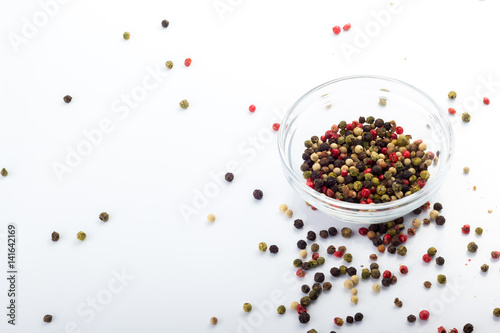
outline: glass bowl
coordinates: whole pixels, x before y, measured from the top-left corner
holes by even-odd
[[[306,93],[291,107],[285,115],[278,134],[278,148],[285,176],[292,187],[305,201],[323,212],[341,221],[366,224],[384,222],[400,217],[421,206],[441,187],[450,168],[454,147],[454,141],[452,127],[445,111],[440,108],[438,104],[422,91],[404,82],[390,78],[374,76],[350,76],[327,82]],[[393,120],[404,129],[404,134],[412,134],[412,140],[421,139],[427,144],[427,150],[433,152],[439,157],[437,163],[433,163],[428,169],[431,175],[424,188],[409,196],[390,202],[365,205],[336,200],[318,192],[306,185],[300,167],[303,162],[301,156],[305,149],[304,142],[314,135],[320,136],[333,125],[343,120],[349,122],[358,120],[359,116],[381,118],[385,121]]]

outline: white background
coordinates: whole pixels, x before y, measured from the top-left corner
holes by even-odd
[[[349,1],[212,1],[94,1],[73,0],[49,9],[53,14],[48,19],[38,1],[6,2],[0,14],[0,166],[9,169],[9,176],[0,180],[1,275],[0,292],[0,332],[264,332],[349,331],[434,332],[438,326],[461,328],[471,321],[479,332],[498,330],[500,323],[492,314],[493,307],[500,307],[499,264],[490,258],[490,251],[499,250],[497,153],[500,89],[498,34],[500,4],[496,1],[392,1],[369,0]],[[309,89],[328,80],[352,74],[373,74],[399,78],[428,92],[443,108],[456,107],[457,115],[451,116],[456,138],[456,153],[450,176],[435,198],[444,204],[445,227],[425,226],[408,243],[408,256],[379,255],[381,268],[396,271],[401,263],[409,266],[410,274],[399,278],[399,283],[375,296],[371,291],[373,280],[359,283],[359,305],[352,305],[342,279],[330,278],[329,269],[343,263],[331,257],[321,269],[334,286],[309,308],[311,323],[302,326],[292,310],[278,317],[275,308],[301,298],[300,284],[312,282],[313,272],[301,280],[295,277],[291,263],[297,256],[296,240],[305,238],[306,231],[345,226],[309,208],[293,193],[283,177],[274,138],[268,140],[269,129],[283,111]],[[7,325],[6,238],[7,224],[16,223],[18,230],[17,326]],[[65,164],[68,151],[86,143],[84,132],[95,130],[104,118],[112,123],[112,130],[91,147],[91,152],[58,179],[53,163]],[[368,255],[376,250],[368,240],[356,234],[352,239],[333,238],[319,241],[322,256],[328,244],[345,245],[354,256],[353,266],[369,265]],[[122,97],[138,91],[150,72],[160,72],[160,81],[135,108],[124,108]],[[336,330],[332,320],[359,312],[366,314],[362,323]],[[447,260],[442,269],[419,259],[431,245]],[[307,225],[301,232],[277,208],[286,202]],[[430,308],[431,320],[407,325],[406,316]],[[482,237],[461,235],[460,226],[465,223],[485,228]],[[240,165],[233,183],[219,182],[229,163]],[[280,254],[259,253],[257,245],[262,241],[280,246]],[[210,199],[193,202],[195,194],[212,186],[216,193]],[[353,30],[334,36],[331,27],[351,22]],[[475,239],[480,250],[472,256],[466,252],[466,244]],[[439,286],[434,280],[439,271],[448,276],[448,286]],[[255,187],[264,190],[264,199],[258,202],[251,196]],[[460,114],[466,110],[473,116],[469,125],[460,122]],[[346,57],[340,45],[356,47],[357,53]],[[121,285],[113,276],[124,273],[132,278]],[[251,315],[242,312],[244,301],[255,305]],[[105,225],[97,217],[104,210],[112,216]],[[60,242],[52,243],[49,235],[55,230],[61,234]],[[83,229],[88,239],[80,243],[74,235]],[[55,316],[51,325],[41,322],[47,312]],[[403,309],[393,307],[394,297],[404,300]],[[459,93],[456,101],[446,99],[450,89]],[[177,105],[184,98],[191,104],[185,111]],[[483,262],[491,265],[486,275],[478,269]],[[205,220],[210,212],[218,217],[213,225]],[[429,291],[421,285],[426,279],[435,283]],[[220,318],[216,328],[208,324],[211,316]],[[170,72],[163,65],[168,59],[176,64]],[[69,105],[61,100],[66,93],[74,97]],[[187,219],[179,207],[194,209]],[[481,103],[483,95],[492,99],[489,107]],[[182,65],[186,56],[193,59],[191,67]],[[461,173],[465,164],[472,169],[467,177]],[[171,21],[167,30],[160,26],[163,19]],[[132,33],[128,42],[121,37],[124,31]],[[247,112],[250,104],[257,105],[256,113]],[[371,36],[364,40],[360,34],[368,29]],[[96,311],[88,304],[97,298]],[[38,28],[28,31],[34,20]]]

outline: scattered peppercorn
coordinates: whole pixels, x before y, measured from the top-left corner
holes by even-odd
[[[384,253],[386,248],[384,248],[386,247],[382,244],[378,246],[377,249],[380,253]]]
[[[126,41],[127,40],[130,38],[130,33],[129,32],[125,32],[123,35],[123,37]]]
[[[329,282],[324,282],[323,285],[323,290],[327,291],[331,290],[332,286],[333,285]]]
[[[252,305],[249,303],[245,303],[244,302],[243,307],[244,312],[250,312],[252,309]]]
[[[336,250],[335,246],[331,245],[329,247],[328,245],[326,252],[331,255],[335,253],[336,251]]]
[[[87,235],[83,231],[79,231],[77,234],[77,239],[81,241],[85,240]]]
[[[411,323],[414,323],[416,320],[416,316],[412,315],[410,315],[407,317],[407,321]]]
[[[422,208],[418,207],[420,208],[418,208],[414,210],[413,211],[414,214],[417,215],[421,213],[422,212]]]
[[[291,218],[293,215],[293,211],[289,209],[288,208],[285,212],[285,215],[287,218]]]
[[[447,280],[445,275],[441,274],[440,273],[437,277],[437,279],[438,283],[442,284],[446,284]]]
[[[70,95],[66,95],[63,97],[63,101],[66,103],[70,103],[72,101],[72,97]]]
[[[429,313],[427,310],[422,310],[419,314],[420,319],[422,320],[426,320],[428,319],[430,314]]]
[[[190,66],[192,61],[191,58],[186,58],[184,63],[186,67],[189,67]]]
[[[481,267],[481,271],[483,272],[487,272],[489,270],[489,266],[487,264],[483,264]]]
[[[457,95],[455,91],[450,91],[448,94],[448,98],[450,99],[454,99],[458,96]]]
[[[319,245],[316,243],[315,243],[311,245],[311,251],[314,252],[318,252],[319,250]]]
[[[407,253],[407,248],[404,246],[399,246],[396,251],[398,255],[403,256],[405,256]]]
[[[100,213],[99,218],[101,221],[106,222],[107,222],[109,218],[109,214],[105,212],[101,212],[103,213]]]
[[[329,235],[327,230],[321,230],[319,233],[320,237],[323,238],[328,238]]]
[[[471,118],[471,115],[468,113],[466,112],[462,114],[462,118],[463,122],[470,122]]]
[[[500,308],[495,308],[493,311],[493,315],[496,317],[500,317]]]
[[[258,200],[261,200],[263,197],[263,192],[259,189],[257,189],[253,191],[253,197]]]
[[[483,231],[484,230],[480,227],[478,227],[475,229],[475,233],[478,235],[482,235]]]
[[[347,289],[352,289],[354,285],[353,281],[349,279],[344,282],[344,287]]]
[[[437,225],[444,225],[446,221],[445,217],[441,215],[437,217],[436,218],[435,220]]]
[[[212,325],[217,325],[218,321],[219,320],[215,317],[211,317],[210,322]]]
[[[497,259],[500,258],[500,251],[493,251],[491,252],[491,256],[493,259]]]
[[[377,260],[378,258],[379,257],[375,254],[371,254],[369,257],[370,260]]]
[[[330,269],[330,274],[335,277],[336,277],[340,276],[340,272],[339,268],[335,267],[334,267]]]
[[[225,175],[225,180],[228,182],[232,182],[234,179],[234,174],[230,172],[227,172]]]
[[[335,318],[334,319],[334,323],[338,326],[343,326],[344,322],[342,318],[337,317]]]
[[[352,235],[352,230],[349,228],[345,227],[341,229],[341,233],[342,237],[346,238],[350,238]]]
[[[349,267],[347,270],[347,274],[352,277],[356,276],[357,271],[355,267]],[[353,282],[356,283],[358,283],[354,280],[353,278]],[[359,278],[358,279],[359,281]]]
[[[432,283],[429,281],[425,281],[423,284],[425,288],[429,289],[430,287],[431,289]]]
[[[359,300],[358,296],[354,295],[353,295],[350,300],[352,303],[357,304],[358,304]]]
[[[468,251],[472,253],[475,253],[477,251],[478,247],[476,243],[472,242],[470,242],[467,247]]]
[[[473,325],[469,323],[467,323],[464,327],[463,329],[464,333],[472,333],[474,329]]]
[[[182,100],[179,104],[182,109],[187,109],[189,107],[189,103],[188,101],[184,99],[185,100]]]
[[[314,329],[310,329],[312,330],[308,330],[307,333],[319,333]]]
[[[312,231],[308,231],[307,235],[307,239],[311,241],[317,240],[316,239],[316,234],[315,232],[311,230]]]
[[[443,207],[441,203],[437,202],[433,205],[433,209],[438,211],[438,212],[442,210]]]
[[[470,168],[468,167],[464,167],[463,170],[464,174],[468,174],[470,172]]]
[[[291,301],[290,308],[293,310],[297,310],[299,303],[297,301],[293,301],[292,303]]]
[[[434,247],[430,247],[427,252],[430,256],[434,256],[437,252],[437,249]]]
[[[267,249],[267,244],[265,242],[261,242],[260,244],[259,242],[259,249],[261,252],[265,252]]]
[[[51,235],[51,237],[52,241],[56,242],[57,241],[60,239],[60,236],[58,232],[54,231]]]
[[[300,251],[299,252],[299,256],[303,258],[306,258],[308,253],[306,250],[302,250]]]
[[[325,277],[323,273],[317,272],[319,273],[316,273],[314,277],[314,281],[320,283],[324,282]]]
[[[343,260],[349,263],[352,262],[353,256],[352,258],[352,254],[348,253],[347,253],[343,255]]]
[[[445,261],[446,260],[442,257],[441,256],[437,257],[435,261],[436,261],[436,264],[440,266],[444,265]]]
[[[423,222],[425,225],[429,225],[430,223],[430,219],[426,218],[425,219],[424,217]]]
[[[400,266],[400,273],[403,274],[407,274],[408,272],[408,267],[404,265]]]
[[[307,245],[306,241],[302,240],[299,240],[297,243],[297,247],[302,250],[306,248],[307,246]]]
[[[340,35],[341,30],[342,29],[338,26],[334,26],[332,29],[334,34],[338,35],[339,33]]]
[[[53,317],[51,316],[53,315],[46,315],[43,317],[43,321],[47,323],[50,323],[51,322]]]
[[[277,309],[278,314],[280,314],[280,315],[285,313],[286,311],[286,307],[284,305],[280,305]]]
[[[488,97],[484,97],[483,99],[483,103],[486,105],[489,105],[490,103],[490,101]]]
[[[390,286],[392,282],[391,278],[383,278],[381,283],[382,283],[383,286],[386,287]]]
[[[336,236],[337,234],[337,229],[335,227],[331,227],[328,229],[328,233],[332,236]]]
[[[358,291],[356,288],[352,288],[350,291],[351,295],[357,295]]]
[[[172,69],[174,65],[172,61],[166,61],[165,65],[168,69]]]
[[[379,279],[381,274],[379,270],[377,269],[372,269],[371,273],[371,277],[375,279]]]
[[[275,131],[278,131],[280,127],[280,124],[279,123],[275,123],[272,125],[272,129]]]
[[[345,265],[341,265],[339,268],[340,272],[341,275],[345,275],[347,272],[347,267]]]
[[[430,213],[430,218],[431,220],[435,220],[439,215],[439,212],[436,210],[432,210]]]
[[[293,266],[297,268],[302,267],[303,262],[301,262],[303,261],[299,259],[295,259],[293,263]]]
[[[165,19],[165,20],[162,21],[161,24],[163,28],[167,28],[169,25],[169,21]]]
[[[275,254],[279,252],[279,250],[278,246],[274,245],[271,245],[269,248],[270,252],[273,254]]]
[[[356,313],[354,317],[355,321],[357,321],[358,322],[363,320],[364,316],[362,313]]]
[[[351,316],[347,316],[346,319],[346,323],[351,324],[354,322],[354,317]]]
[[[302,220],[300,219],[296,219],[294,222],[294,224],[295,228],[299,229],[303,228],[304,224]],[[285,211],[287,210],[286,208]]]
[[[403,302],[398,298],[395,298],[394,303],[396,307],[401,308],[403,306]]]
[[[299,322],[303,324],[308,323],[310,320],[310,316],[307,312],[303,312],[299,314]]]

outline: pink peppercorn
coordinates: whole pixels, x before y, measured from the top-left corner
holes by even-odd
[[[333,30],[333,33],[337,35],[340,34],[341,30],[342,29],[338,26],[334,26],[332,30]]]
[[[186,58],[184,63],[186,67],[189,67],[190,66],[192,61],[191,58]]]
[[[343,30],[346,31],[350,30],[351,26],[351,25],[352,24],[348,23],[343,26]]]
[[[490,103],[490,101],[488,97],[484,97],[483,99],[483,103],[486,105],[489,105]]]
[[[396,132],[398,135],[403,134],[404,130],[401,126],[397,126],[396,128]]]
[[[275,131],[278,131],[280,127],[280,124],[279,123],[275,123],[272,125],[272,129]]]
[[[450,108],[449,107],[448,112],[453,115],[456,114],[456,110],[454,108]]]
[[[313,253],[312,255],[312,259],[315,260],[317,260],[319,258],[319,254],[317,253]]]
[[[299,277],[304,277],[306,275],[304,271],[300,268],[300,269],[297,270],[296,275]]]
[[[403,274],[407,274],[408,272],[408,267],[404,265],[400,266],[400,273]]]
[[[497,259],[500,258],[500,251],[493,251],[492,250],[491,255],[493,259]]]
[[[406,242],[408,238],[407,235],[401,234],[400,236],[399,234],[399,240],[402,242],[400,243],[404,243]]]
[[[428,254],[424,254],[422,258],[424,262],[429,263],[432,259],[432,257]]]
[[[363,236],[367,235],[367,234],[369,230],[367,228],[363,227],[364,228],[361,228],[358,230],[359,234]]]
[[[445,328],[442,326],[438,328],[438,333],[447,333]]]
[[[383,237],[383,243],[386,245],[390,244],[391,240],[391,236],[389,234],[385,234]]]
[[[254,105],[250,105],[249,108],[250,113],[251,112],[255,112],[256,108],[256,106]]]
[[[343,252],[341,251],[335,251],[334,254],[335,257],[339,258],[343,257]]]
[[[427,310],[422,310],[419,314],[420,319],[422,320],[426,320],[428,319],[430,314],[429,313]]]
[[[466,225],[468,224],[465,225],[461,228],[462,232],[462,233],[467,234],[471,233],[470,232],[470,225]]]
[[[392,277],[392,273],[390,271],[386,270],[383,272],[383,273],[382,277],[385,278],[390,278]]]
[[[298,314],[307,313],[307,309],[302,305],[300,303],[297,307],[297,312]]]

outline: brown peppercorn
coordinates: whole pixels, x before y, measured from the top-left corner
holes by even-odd
[[[332,286],[333,285],[329,282],[324,282],[323,285],[323,290],[327,291],[331,290]]]
[[[403,306],[403,302],[398,298],[395,298],[394,303],[396,307],[401,308]]]
[[[345,227],[341,229],[341,233],[342,237],[346,238],[350,238],[352,235],[352,230],[349,228]]]
[[[335,227],[331,227],[328,229],[328,233],[332,236],[336,236],[338,231],[337,230]]]
[[[232,182],[234,179],[234,174],[230,172],[227,172],[225,175],[225,180],[228,182]]]
[[[376,237],[376,233],[373,231],[368,231],[367,236],[369,240],[370,238],[370,240]]]
[[[356,313],[354,317],[355,321],[357,321],[358,322],[363,320],[364,316],[362,313]]]
[[[219,320],[215,317],[213,317],[210,319],[210,323],[213,325],[217,325],[218,321]]]
[[[336,277],[340,276],[340,272],[339,268],[335,267],[334,267],[330,269],[330,274],[335,277]]]
[[[299,322],[303,324],[308,323],[310,319],[310,315],[306,312],[302,312],[304,313],[299,314]]]
[[[308,294],[310,291],[310,287],[307,285],[305,284],[301,286],[301,291],[306,294]]]
[[[378,258],[379,257],[375,254],[371,254],[369,257],[370,260],[377,260]]]
[[[487,272],[489,270],[489,266],[487,264],[483,264],[481,267],[481,271],[483,272]]]
[[[72,97],[69,95],[67,95],[63,97],[63,101],[66,103],[70,103],[72,101]]]
[[[306,241],[302,240],[299,240],[297,243],[297,247],[302,250],[304,250],[307,246],[307,245]]]
[[[326,252],[331,255],[335,253],[336,249],[335,246],[331,245],[327,248]]]
[[[338,248],[338,252],[339,251],[343,253],[345,253],[347,250],[345,246],[341,246]]]
[[[99,218],[101,221],[106,222],[107,222],[109,218],[109,214],[105,212],[101,212],[103,213],[100,213]]]
[[[446,221],[445,217],[441,215],[437,217],[436,217],[435,221],[437,225],[444,225]]]
[[[261,200],[263,197],[263,192],[259,189],[257,189],[253,191],[253,197],[257,200]]]
[[[500,317],[500,308],[495,308],[493,311],[493,315],[496,317]]]
[[[436,258],[436,264],[440,266],[444,265],[445,261],[446,260],[442,257],[440,256]]]
[[[321,230],[319,233],[320,237],[323,238],[328,238],[329,234],[327,230]]]
[[[311,230],[312,231],[308,231],[307,235],[307,239],[311,241],[317,240],[316,239],[316,234],[315,232]]]
[[[43,321],[47,323],[50,323],[51,322],[53,317],[51,316],[53,315],[46,315],[43,317]]]
[[[433,205],[433,209],[439,211],[441,211],[443,207],[441,203],[437,202]]]
[[[346,323],[351,324],[354,322],[354,317],[351,316],[347,316],[346,319]]]
[[[425,281],[423,284],[425,288],[429,289],[430,287],[431,289],[432,283],[429,281]]]
[[[381,284],[385,287],[386,287],[390,286],[392,281],[391,282],[391,278],[383,278]]]
[[[391,245],[387,248],[387,252],[391,254],[395,254],[397,250],[396,246],[392,245]]]
[[[161,24],[163,28],[167,28],[169,25],[169,21],[167,20],[163,20],[161,23]]]
[[[376,263],[371,263],[370,266],[370,270],[379,269],[379,265]]]
[[[311,245],[311,251],[314,252],[318,252],[320,247],[319,246],[317,243],[315,243]]]
[[[278,246],[274,245],[272,245],[269,247],[269,251],[273,254],[275,254],[279,252],[279,250]]]
[[[314,275],[314,281],[320,283],[324,282],[325,277],[323,273],[319,272]]]
[[[300,229],[303,228],[304,224],[303,220],[299,219],[296,219],[294,222],[294,226],[296,229]]]
[[[54,231],[51,235],[52,241],[56,242],[57,241],[60,239],[60,236],[58,232]]]
[[[474,242],[470,242],[467,247],[467,248],[469,252],[474,253],[477,251],[478,247],[476,243]]]
[[[467,323],[464,327],[463,329],[464,333],[472,333],[474,329],[473,325],[469,323]]]
[[[382,244],[378,246],[377,249],[380,253],[384,253],[386,248],[384,248],[386,247]]]
[[[412,315],[410,315],[407,317],[407,321],[411,323],[414,323],[416,320],[416,316]]]

